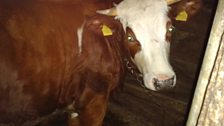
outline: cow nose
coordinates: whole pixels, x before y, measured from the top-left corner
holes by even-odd
[[[170,88],[174,87],[175,83],[174,81],[175,77],[174,76],[172,77],[166,77],[156,78],[152,79],[154,80],[154,86],[156,90],[160,90],[168,88]]]

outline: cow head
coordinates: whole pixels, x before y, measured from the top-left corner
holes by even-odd
[[[171,40],[172,30],[173,32],[172,18],[168,17],[170,9],[169,4],[174,2],[172,0],[168,2],[164,0],[124,0],[113,8],[97,12],[108,15],[116,16],[114,18],[120,20],[126,33],[125,41],[128,43],[130,52],[132,56],[134,62],[138,68],[141,73],[143,73],[144,85],[148,88],[152,90],[158,90],[163,89],[169,87],[174,87],[176,83],[176,75],[171,66],[169,62],[169,52]],[[185,2],[190,6],[195,4],[189,4],[189,2]],[[187,8],[183,6],[183,10],[187,10]]]

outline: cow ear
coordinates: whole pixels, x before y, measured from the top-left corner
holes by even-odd
[[[169,12],[169,17],[170,15],[171,19],[179,21],[186,21],[196,14],[199,10],[201,8],[202,2],[201,0],[183,0],[175,4],[169,6],[171,7],[171,8]]]

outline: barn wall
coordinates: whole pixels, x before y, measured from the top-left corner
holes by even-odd
[[[195,92],[194,97],[191,108],[187,123],[187,126],[208,126],[206,125],[213,126],[223,126],[224,124],[223,119],[224,121],[224,65],[224,12],[224,2],[223,0],[219,0],[219,1],[214,20],[207,47],[202,67]]]

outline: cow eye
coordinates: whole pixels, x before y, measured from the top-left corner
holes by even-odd
[[[132,42],[135,41],[134,37],[132,36],[128,36],[127,38],[128,42]]]
[[[176,28],[172,25],[166,30],[169,32],[173,32],[175,29]]]

